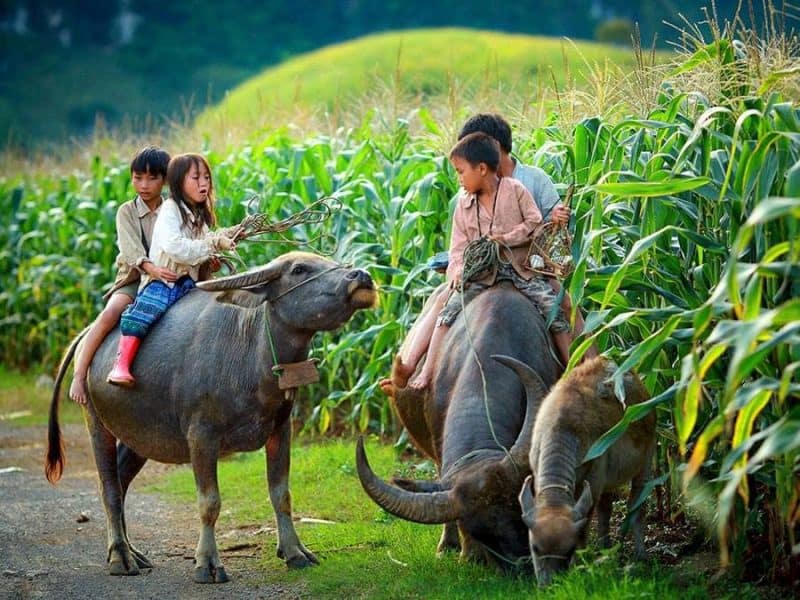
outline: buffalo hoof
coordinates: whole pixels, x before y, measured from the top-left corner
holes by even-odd
[[[138,567],[141,569],[152,569],[153,565],[151,561],[140,551],[131,545],[130,549]]]
[[[131,576],[140,574],[140,568],[135,556],[128,545],[124,544],[115,544],[108,550],[108,564],[109,574],[113,576]]]
[[[300,554],[302,555],[295,556],[285,561],[289,569],[298,569],[307,568],[319,564],[318,558],[317,560],[311,553],[310,557],[304,554]]]
[[[286,561],[288,569],[298,569],[305,568],[319,564],[319,561],[315,555],[302,544],[299,544],[298,552],[287,558],[286,552],[280,547],[278,547],[276,553],[278,558]]]
[[[230,581],[223,566],[216,567],[212,566],[205,566],[201,567],[196,567],[194,573],[194,581],[197,583],[209,584],[220,583],[225,583]]]

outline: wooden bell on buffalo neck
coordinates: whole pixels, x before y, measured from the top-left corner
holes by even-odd
[[[272,369],[273,373],[277,375],[279,388],[282,390],[288,390],[296,388],[300,386],[318,382],[320,378],[318,370],[316,365],[318,361],[317,359],[309,359],[307,360],[298,362],[277,364]]]

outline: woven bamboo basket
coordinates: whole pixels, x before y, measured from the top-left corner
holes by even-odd
[[[572,238],[566,226],[560,225],[551,222],[543,225],[536,233],[531,241],[528,253],[528,265],[536,272],[548,276],[554,276],[560,279],[564,279],[571,274],[574,268],[571,252]]]
[[[549,222],[539,227],[532,238],[528,253],[528,265],[536,272],[544,275],[563,279],[569,276],[574,269],[571,250],[572,242],[572,237],[567,226]],[[572,183],[568,188],[564,202],[565,206],[569,207],[575,187]]]

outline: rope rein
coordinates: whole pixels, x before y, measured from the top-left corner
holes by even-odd
[[[460,294],[461,307],[464,315],[465,329],[468,344],[478,368],[481,378],[484,404],[490,432],[493,440],[508,458],[515,469],[519,470],[509,450],[498,440],[493,424],[489,404],[487,383],[484,369],[477,352],[470,329],[464,298],[464,284],[477,274],[500,263],[498,242],[482,237],[469,243],[464,252],[464,266],[462,270],[462,278]]]
[[[573,491],[572,486],[564,484],[550,484],[543,486],[537,490],[537,493],[540,493],[548,489],[561,489],[567,492],[572,495]]]
[[[464,250],[463,256],[462,285],[466,282],[472,281],[479,274],[507,262],[502,259],[500,255],[500,243],[487,237],[481,237],[468,243]]]
[[[347,265],[335,265],[316,274],[302,281],[295,284],[269,300],[269,302],[274,303],[279,299],[298,288],[330,272],[340,269],[345,269],[353,267],[349,264]]]
[[[265,306],[265,325],[274,367],[278,365],[278,359],[274,341],[271,330],[269,314],[269,305],[274,304],[279,299],[298,288],[326,274],[339,269],[349,269],[353,265],[339,265],[337,264],[314,275],[290,287],[268,301]]]

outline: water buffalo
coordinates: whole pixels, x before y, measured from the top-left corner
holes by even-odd
[[[584,546],[592,510],[597,507],[599,536],[602,547],[609,546],[609,526],[614,490],[630,481],[629,507],[637,500],[646,481],[650,478],[651,464],[656,442],[656,418],[653,412],[630,424],[626,432],[599,458],[583,464],[583,459],[591,445],[622,418],[624,407],[615,395],[612,377],[617,368],[614,363],[600,356],[577,367],[551,390],[541,405],[533,431],[529,458],[532,474],[524,483],[519,497],[525,522],[530,531],[530,548],[539,585],[547,585],[555,573],[567,569],[576,549]],[[626,405],[640,404],[648,399],[647,390],[635,374],[626,372],[623,379]],[[641,514],[631,518],[637,558],[645,555]],[[531,487],[532,480],[535,487],[535,499]]]
[[[130,390],[107,384],[105,377],[114,359],[119,331],[110,334],[94,357],[88,383],[90,401],[86,408],[87,423],[102,487],[102,497],[107,517],[109,570],[112,575],[133,575],[152,564],[128,541],[123,504],[128,486],[148,459],[169,463],[191,462],[195,476],[202,526],[196,553],[194,580],[198,582],[220,583],[228,580],[216,546],[214,527],[221,507],[216,473],[219,456],[266,447],[268,490],[278,521],[278,554],[291,567],[302,567],[318,561],[300,541],[293,526],[288,481],[290,452],[292,396],[281,390],[273,370],[273,341],[278,364],[305,361],[314,332],[338,328],[358,310],[373,305],[377,295],[371,278],[365,271],[342,266],[311,253],[293,252],[277,258],[258,270],[197,284],[207,291],[193,290],[164,316],[146,337],[135,363],[136,386]],[[55,483],[62,474],[64,455],[58,420],[59,387],[76,345],[74,341],[59,369],[50,412],[46,466],[47,479]]]
[[[462,557],[509,568],[529,561],[526,529],[516,497],[529,468],[527,458],[531,432],[538,404],[559,375],[559,368],[550,351],[544,321],[528,300],[510,285],[500,284],[478,295],[466,308],[447,333],[429,390],[421,394],[408,388],[397,388],[394,399],[395,408],[415,445],[437,464],[440,479],[433,482],[397,480],[393,486],[378,478],[370,469],[361,442],[357,448],[357,467],[362,486],[375,502],[390,513],[415,522],[445,524],[438,550],[461,549]]]

